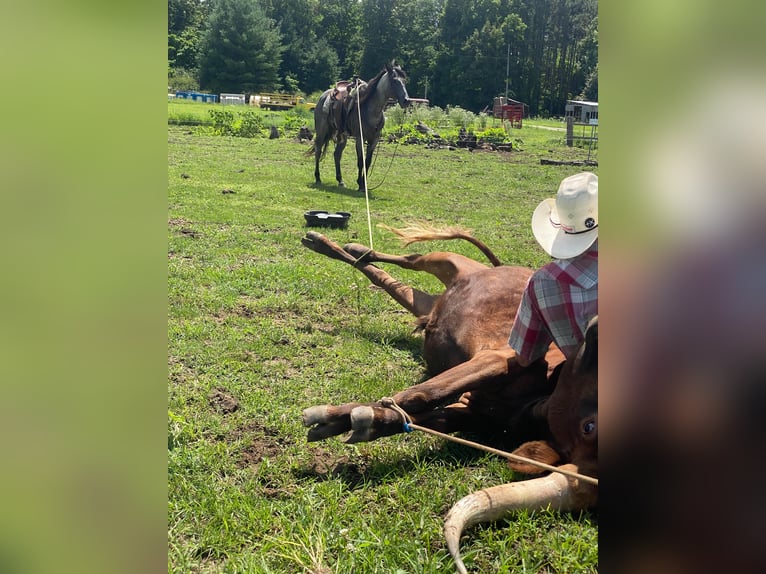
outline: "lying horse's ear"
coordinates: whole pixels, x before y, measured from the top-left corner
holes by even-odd
[[[393,62],[391,63],[385,63],[384,65],[386,72],[388,72],[390,75],[392,72],[393,66]]]
[[[559,455],[553,447],[548,443],[544,441],[531,441],[523,444],[513,451],[513,454],[527,458],[550,465],[557,463],[560,459]],[[527,474],[539,474],[545,471],[541,468],[532,464],[520,461],[508,460],[508,466],[515,471]]]
[[[598,316],[594,316],[588,324],[585,334],[585,340],[578,353],[575,359],[575,363],[573,370],[573,374],[580,374],[588,371],[597,366],[598,356]]]

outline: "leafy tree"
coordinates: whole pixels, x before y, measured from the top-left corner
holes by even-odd
[[[597,0],[168,0],[168,42],[169,76],[193,83],[197,64],[200,68],[200,84],[210,89],[239,92],[281,88],[309,93],[323,89],[338,79],[358,74],[367,80],[379,71],[383,63],[395,59],[409,72],[408,90],[415,96],[427,96],[434,106],[456,105],[476,112],[491,104],[493,97],[505,94],[508,76],[508,96],[526,102],[531,114],[563,114],[565,100],[576,97],[598,98],[598,33]]]
[[[408,74],[408,92],[414,97],[424,97],[428,95],[428,86],[432,79],[438,55],[439,26],[445,0],[400,0],[393,9],[391,17],[393,24],[398,31],[396,60],[400,62]]]
[[[409,75],[408,91],[413,94],[425,94],[426,83],[432,75],[438,54],[437,49],[439,26],[444,0],[363,0],[362,5],[363,24],[362,51],[360,65],[360,75],[365,78],[373,76],[379,72],[384,63],[395,60],[403,66]]]
[[[593,101],[598,101],[598,17],[596,16],[591,19],[585,35],[578,45],[580,56],[578,63],[578,72],[581,77],[584,77],[584,84],[578,98]],[[582,86],[582,80],[577,84]]]
[[[591,71],[586,79],[582,92],[578,95],[578,99],[590,101],[598,101],[598,64]]]
[[[321,19],[320,4],[318,0],[262,0],[266,14],[277,22],[280,32],[284,49],[280,70],[285,86],[291,91],[301,90],[310,92],[325,88],[338,77],[338,56],[330,47],[327,41],[319,38],[318,34],[321,30]]]
[[[306,47],[302,61],[298,69],[302,81],[301,86],[306,93],[323,90],[339,79],[339,71],[338,56],[325,39],[318,39]]]
[[[251,92],[276,89],[279,83],[279,69],[283,48],[280,42],[280,35],[273,20],[266,16],[257,0],[215,0],[209,20],[209,26],[203,42],[200,63],[200,86],[215,92]]]
[[[513,66],[510,72],[513,78],[519,74],[516,56],[520,51],[525,39],[524,35],[528,26],[516,12],[514,3],[509,0],[481,0],[477,2],[466,0],[446,0],[441,32],[442,51],[436,66],[434,93],[434,102],[440,105],[455,104],[477,111],[491,105],[494,97],[505,92],[506,71],[510,53],[514,54]]]
[[[397,0],[362,0],[362,39],[363,49],[359,69],[361,78],[367,79],[377,74],[386,62],[390,62],[398,56],[398,49],[399,29],[394,25],[392,16]]]
[[[185,77],[190,75],[192,70],[197,69],[199,48],[203,34],[203,28],[207,15],[207,3],[202,0],[168,0],[168,65],[172,70],[170,76],[174,75],[176,69],[187,72],[177,72]]]
[[[338,59],[338,78],[350,78],[353,74],[358,72],[362,49],[362,20],[361,3],[356,1],[340,0],[322,0],[319,6],[321,33],[321,37],[336,54]]]

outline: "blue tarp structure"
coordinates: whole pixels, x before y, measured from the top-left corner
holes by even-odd
[[[198,101],[210,103],[216,103],[218,100],[218,96],[213,94],[209,94],[196,92],[182,91],[176,91],[176,98],[186,99],[190,99],[194,101]]]

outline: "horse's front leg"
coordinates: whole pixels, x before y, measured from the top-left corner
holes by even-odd
[[[406,412],[415,424],[448,433],[460,430],[485,430],[525,427],[522,423],[530,417],[529,409],[538,403],[540,398],[550,393],[546,371],[547,364],[542,360],[525,369],[510,364],[509,359],[515,354],[510,348],[480,352],[470,360],[428,380],[394,395],[393,402]],[[363,442],[404,432],[402,416],[385,399],[375,404],[357,405],[348,413],[352,432],[347,442]]]
[[[368,150],[367,157],[364,157],[364,141],[360,138],[356,138],[356,159],[357,175],[356,182],[359,187],[359,191],[367,192],[366,176],[369,177],[370,173],[370,155]],[[365,170],[368,172],[365,174]]]
[[[342,155],[347,143],[347,137],[339,132],[335,146],[334,155],[336,175],[336,179],[340,187],[345,187],[342,176],[341,169],[341,161]]]
[[[483,351],[469,361],[453,368],[429,380],[394,395],[393,400],[416,421],[420,420],[421,416],[428,420],[428,413],[438,408],[450,398],[475,389],[484,382],[507,375],[509,371],[508,359],[514,352],[509,348],[504,351]],[[368,404],[351,403],[339,406],[324,405],[311,407],[303,411],[302,416],[304,426],[309,427],[308,441],[320,440],[352,430],[348,443],[370,441],[404,431],[401,416],[398,412],[382,402]]]
[[[376,139],[368,143],[364,160],[364,164],[362,161],[362,149],[363,143],[357,142],[358,172],[358,185],[360,191],[366,191],[365,182],[365,173],[361,170],[365,170],[367,179],[369,179],[370,172],[373,156],[377,143],[377,139]]]

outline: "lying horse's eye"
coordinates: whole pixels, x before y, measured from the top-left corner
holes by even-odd
[[[588,435],[594,432],[596,428],[596,424],[595,421],[591,420],[583,424],[583,430],[584,434]]]

